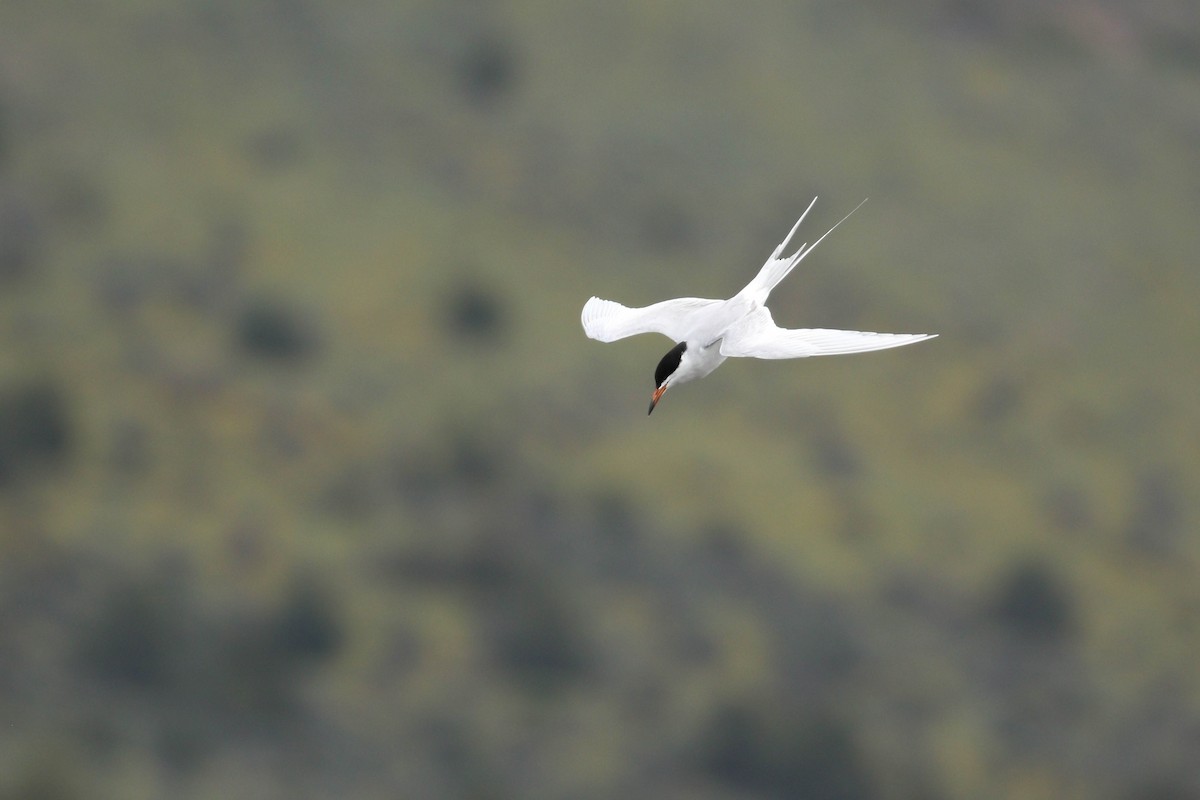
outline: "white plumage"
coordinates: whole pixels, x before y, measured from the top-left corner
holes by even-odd
[[[776,326],[765,304],[772,289],[830,233],[849,217],[850,213],[811,245],[803,244],[791,257],[781,254],[816,201],[816,197],[748,286],[727,300],[695,298],[677,298],[634,309],[616,302],[593,297],[584,304],[581,320],[587,336],[605,343],[643,333],[660,333],[678,343],[661,361],[656,376],[656,387],[650,407],[651,411],[668,386],[707,376],[728,357],[779,359],[866,352],[901,346],[932,338],[937,334],[893,334],[824,329],[787,329]]]

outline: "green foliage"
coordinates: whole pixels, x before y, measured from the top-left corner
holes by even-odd
[[[1069,595],[1052,570],[1044,564],[1032,561],[1014,565],[1003,578],[997,590],[993,610],[997,621],[1017,635],[1038,639],[1058,640],[1069,636],[1074,623],[1072,605]]]
[[[487,611],[483,626],[499,670],[508,675],[519,685],[538,694],[554,691],[584,677],[591,658],[579,636],[581,621],[578,614],[571,611],[564,592],[548,585],[549,576],[515,576],[515,581],[507,586],[499,587],[495,597],[486,602]]]
[[[6,387],[0,391],[0,488],[11,486],[22,478],[42,472],[46,468],[60,466],[68,460],[73,452],[75,440],[64,394],[58,386],[50,382],[34,381]]]
[[[845,725],[824,714],[809,715],[781,710],[777,705],[762,709],[733,706],[719,709],[710,723],[701,751],[703,767],[723,782],[768,797],[803,797],[818,800],[854,800],[876,796],[851,733]]]
[[[465,282],[451,292],[445,301],[444,326],[450,335],[463,340],[495,345],[502,343],[508,325],[504,303],[494,291],[470,282]]]
[[[509,100],[507,96],[518,86],[520,73],[518,56],[514,53],[511,41],[497,35],[483,35],[468,44],[460,55],[457,70],[460,90],[465,98],[477,106],[487,108]]]
[[[42,222],[26,197],[4,191],[4,184],[0,181],[0,290],[9,290],[12,286],[29,277],[37,268],[43,237]],[[0,116],[0,149],[3,149],[3,120]],[[4,154],[0,152],[0,160]]]
[[[261,300],[250,303],[240,314],[236,328],[236,341],[241,351],[248,355],[267,361],[281,363],[292,363],[300,361],[309,356],[316,347],[316,336],[309,325],[293,310],[274,302]]]
[[[322,589],[311,576],[297,580],[291,587],[273,625],[277,631],[275,637],[281,650],[285,655],[299,660],[319,662],[335,655],[344,642],[344,633],[335,602],[327,590]]]
[[[295,680],[303,668],[330,659],[341,645],[340,622],[330,597],[306,578],[295,581],[277,608],[263,615],[248,607],[220,614],[203,606],[198,590],[182,575],[165,581],[162,577],[136,576],[115,581],[85,618],[80,620],[76,659],[82,674],[152,703],[167,722],[216,715],[220,725],[232,720],[251,725],[270,725],[288,719],[296,707]]]

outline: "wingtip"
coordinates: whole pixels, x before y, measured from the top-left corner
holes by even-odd
[[[592,320],[592,314],[595,304],[599,299],[593,295],[584,304],[580,314],[580,318],[581,324],[586,335],[590,338],[595,338],[592,326],[589,324]]]

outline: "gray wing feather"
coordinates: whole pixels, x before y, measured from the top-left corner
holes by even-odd
[[[581,318],[583,328],[587,336],[605,343],[643,333],[660,333],[678,342],[683,340],[694,322],[693,314],[723,301],[699,298],[680,298],[664,301],[644,307],[632,308],[613,301],[591,297],[583,308]]]
[[[895,334],[823,329],[784,329],[776,326],[768,309],[764,307],[756,310],[728,330],[722,339],[721,354],[732,357],[751,357],[763,359],[782,359],[866,352],[901,346],[933,338],[937,334]]]

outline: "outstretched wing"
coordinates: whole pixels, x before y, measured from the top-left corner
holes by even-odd
[[[677,298],[638,308],[631,308],[616,302],[593,297],[583,307],[581,318],[584,331],[591,338],[604,342],[609,342],[639,334],[653,332],[663,334],[677,342],[684,339],[691,325],[693,314],[724,302],[719,300],[696,298]]]
[[[762,306],[726,331],[721,344],[721,355],[732,357],[750,357],[764,359],[781,359],[866,352],[901,346],[933,338],[937,334],[893,334],[824,329],[784,329],[776,326],[768,309]]]

